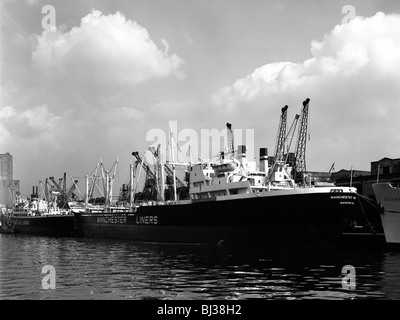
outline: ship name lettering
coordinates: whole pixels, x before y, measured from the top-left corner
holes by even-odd
[[[136,216],[136,224],[158,224],[158,216]]]
[[[28,220],[22,220],[18,221],[18,219],[15,224],[18,225],[29,225],[30,224]]]
[[[333,195],[329,198],[334,199],[354,199],[356,198],[350,195]]]
[[[127,222],[127,220],[126,215],[108,215],[104,216],[101,216],[97,217],[97,221],[98,223],[113,224],[126,224]]]

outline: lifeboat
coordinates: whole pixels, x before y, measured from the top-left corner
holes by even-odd
[[[227,172],[231,172],[238,168],[239,165],[240,167],[240,163],[235,159],[233,161],[226,163],[216,165],[212,165],[212,167],[215,172],[215,174],[218,174]]]

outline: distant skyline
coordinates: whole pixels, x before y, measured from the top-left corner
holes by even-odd
[[[170,122],[176,123],[178,133],[186,129],[201,135],[202,130],[224,130],[228,121],[236,130],[254,133],[254,157],[258,158],[258,148],[266,147],[270,156],[274,151],[281,108],[288,104],[288,126],[300,111],[304,100],[310,97],[309,132],[306,154],[306,170],[327,172],[334,162],[336,171],[343,169],[370,170],[370,163],[386,157],[400,158],[400,4],[398,0],[319,1],[217,0],[213,1],[187,0],[80,1],[5,0],[1,2],[0,69],[0,153],[10,152],[14,161],[14,179],[21,180],[21,192],[28,196],[38,181],[53,176],[58,180],[66,171],[68,176],[81,177],[91,173],[101,158],[106,168],[111,168],[117,158],[119,170],[115,188],[129,181],[129,163],[133,150],[142,154],[157,141],[149,139],[150,133],[164,131],[167,135]]]

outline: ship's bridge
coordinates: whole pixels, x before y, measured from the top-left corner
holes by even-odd
[[[189,192],[192,199],[208,199],[220,196],[225,196],[249,193],[251,192],[250,186],[245,176],[237,174],[240,168],[240,163],[233,160],[220,163],[196,164],[190,168],[190,188]]]
[[[250,184],[250,186],[260,186],[264,185],[264,182],[267,175],[265,172],[252,172],[248,174],[247,178]]]

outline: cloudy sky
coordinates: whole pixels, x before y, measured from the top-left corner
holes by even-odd
[[[370,170],[370,162],[386,157],[400,158],[400,4],[398,0],[311,1],[263,0],[218,0],[210,1],[190,0],[119,0],[115,1],[97,0],[83,1],[1,0],[0,123],[0,153],[10,152],[14,158],[14,179],[21,180],[21,193],[29,194],[32,186],[50,176],[60,178],[66,171],[68,176],[81,177],[92,172],[100,159],[110,169],[118,156],[117,184],[127,183],[132,150],[142,153],[155,142],[154,133],[163,132],[167,135],[170,122],[177,123],[176,138],[183,132],[196,132],[200,139],[202,130],[223,130],[227,122],[232,123],[234,129],[253,132],[254,140],[243,143],[254,146],[254,157],[258,157],[259,147],[267,147],[271,156],[274,150],[281,108],[288,104],[288,127],[301,109],[302,101],[310,97],[309,128],[306,156],[307,171],[327,171],[335,162],[335,170],[348,169]],[[181,134],[180,144],[185,144],[185,134]]]

